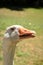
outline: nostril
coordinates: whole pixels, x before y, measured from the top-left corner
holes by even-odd
[[[23,30],[26,32],[28,30]]]

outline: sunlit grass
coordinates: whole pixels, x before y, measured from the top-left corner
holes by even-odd
[[[24,11],[13,11],[8,9],[2,8],[4,9],[0,9],[0,55],[1,53],[0,57],[0,61],[1,65],[2,65],[3,58],[2,55],[2,40],[4,32],[6,28],[7,27],[11,25],[16,25],[14,24],[18,25],[16,24],[21,25],[29,29],[35,30],[36,32],[36,37],[35,38],[31,38],[29,39],[23,40],[17,44],[17,48],[16,49],[14,61],[15,61],[15,65],[43,65],[43,9],[36,9],[32,8],[24,9]]]

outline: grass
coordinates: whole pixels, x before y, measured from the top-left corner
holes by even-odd
[[[15,65],[43,65],[43,9],[36,9],[32,8],[24,9],[24,11],[17,11],[4,8],[0,9],[0,64],[3,65],[2,62],[3,62],[2,49],[2,45],[1,47],[2,43],[2,39],[4,34],[4,32],[6,28],[7,27],[11,25],[16,25],[14,24],[18,25],[16,24],[21,25],[29,29],[32,29],[36,31],[36,33],[37,33],[35,38],[31,38],[29,39],[23,40],[17,44],[16,53],[15,51],[15,56],[14,61],[15,59]]]

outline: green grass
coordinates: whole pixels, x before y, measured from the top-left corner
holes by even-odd
[[[0,64],[2,65],[3,59],[2,53],[2,49],[1,44],[2,46],[2,40],[4,32],[6,28],[7,27],[11,25],[16,25],[14,24],[18,25],[16,24],[21,25],[29,29],[35,30],[36,32],[37,33],[35,38],[31,38],[29,39],[23,40],[17,44],[16,53],[15,51],[15,56],[14,61],[15,59],[15,65],[43,65],[43,9],[36,9],[32,8],[24,9],[24,11],[17,11],[13,10],[13,11],[5,8],[1,8],[3,9],[0,9],[0,54],[1,52],[0,59]]]

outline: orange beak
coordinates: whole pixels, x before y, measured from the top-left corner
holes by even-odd
[[[20,28],[19,31],[19,36],[22,37],[35,37],[36,32],[34,31],[23,28]]]

